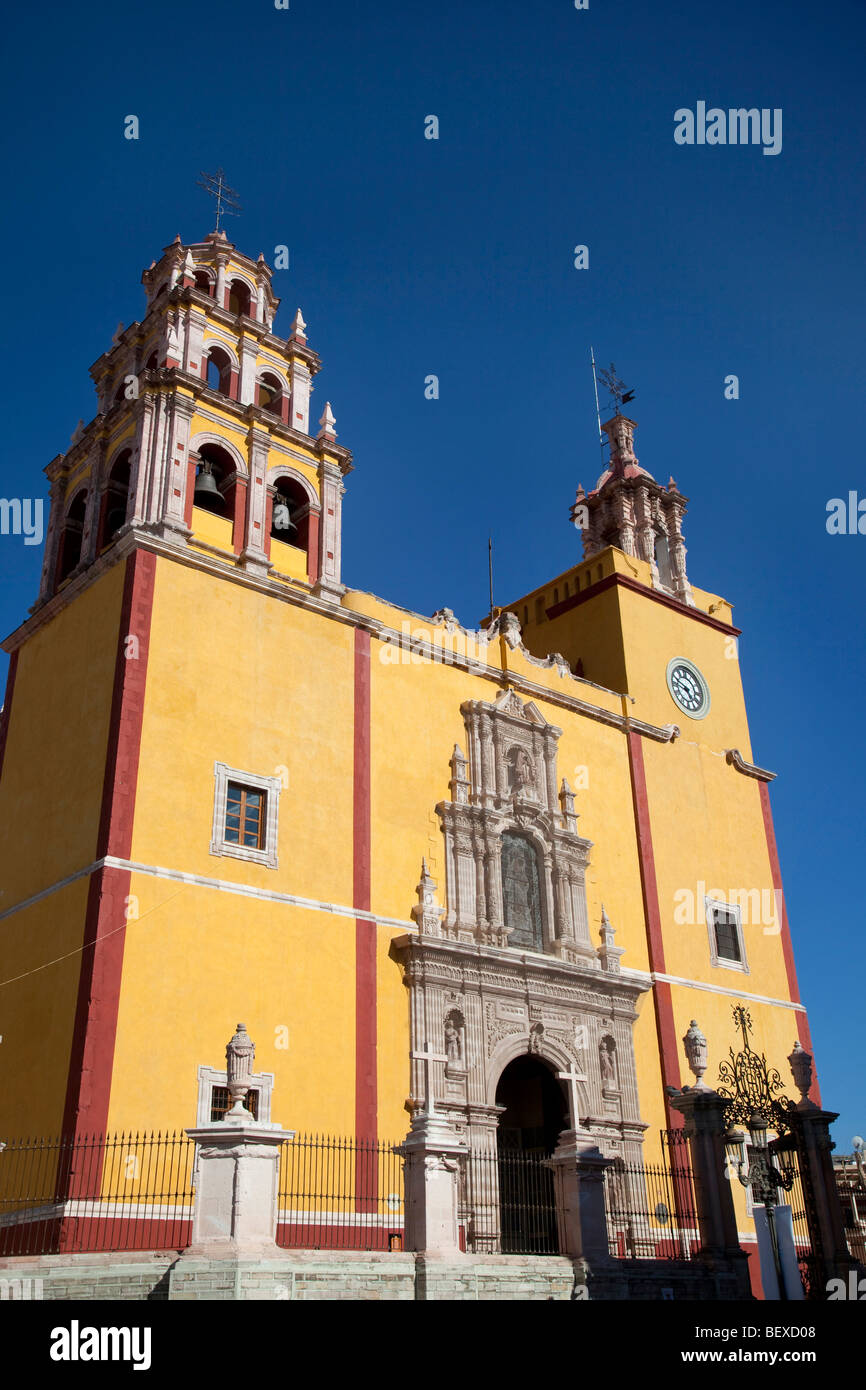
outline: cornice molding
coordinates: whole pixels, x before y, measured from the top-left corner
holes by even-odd
[[[153,534],[136,525],[50,599],[33,610],[30,616],[0,644],[9,655],[136,546],[178,563],[203,570],[215,577],[242,585],[285,602],[308,609],[338,623],[365,631],[387,645],[427,655],[433,664],[452,666],[502,687],[608,725],[622,733],[635,732],[656,742],[671,743],[680,733],[678,725],[659,726],[598,707],[576,695],[552,689],[510,670],[505,671],[423,641],[406,643],[406,634],[367,614],[358,613],[316,596],[304,580],[293,581],[302,587],[288,588],[269,576],[259,576],[221,559],[218,548],[191,549],[185,542],[177,543]],[[403,610],[419,623],[430,623],[430,618]],[[569,679],[580,684],[580,678],[572,675]],[[480,643],[488,634],[479,634]]]
[[[739,773],[763,782],[768,783],[776,778],[777,774],[771,771],[764,769],[753,763],[745,761],[737,749],[725,749],[726,762],[735,768]]]
[[[544,610],[548,619],[554,619],[577,607],[612,587],[622,587],[637,593],[690,619],[704,624],[727,635],[741,636],[741,629],[712,617],[701,610],[689,606],[628,576],[614,571],[579,594],[575,594]]]

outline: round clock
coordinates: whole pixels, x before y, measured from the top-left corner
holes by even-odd
[[[709,689],[705,680],[698,668],[688,659],[679,657],[671,660],[667,668],[667,682],[670,693],[677,705],[692,719],[702,719],[708,713],[710,705]]]

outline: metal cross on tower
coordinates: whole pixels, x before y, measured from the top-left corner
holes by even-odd
[[[196,184],[202,188],[216,200],[216,231],[220,231],[220,220],[222,215],[239,215],[242,209],[238,200],[239,196],[237,192],[226,184],[224,171],[220,166],[214,176],[203,171]]]
[[[630,402],[634,396],[634,391],[628,389],[617,375],[614,362],[611,362],[609,370],[599,369],[598,374],[613,400],[617,414],[619,414],[622,406]]]

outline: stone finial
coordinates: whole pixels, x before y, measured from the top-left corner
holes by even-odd
[[[575,796],[566,778],[563,777],[560,792],[560,801],[565,829],[576,834],[578,815],[575,810]],[[606,919],[603,914],[603,926]]]
[[[702,1079],[708,1063],[708,1048],[707,1039],[700,1029],[696,1020],[692,1020],[688,1029],[682,1040],[688,1064],[695,1078],[695,1089],[709,1089]]]
[[[292,322],[290,336],[295,339],[306,342],[305,329],[307,325],[304,320],[300,308],[298,308]]]
[[[84,420],[80,417],[75,429],[70,437],[70,442],[74,444],[82,437],[84,430]]]
[[[439,906],[436,895],[437,882],[429,873],[426,858],[422,858],[422,866],[421,877],[416,889],[419,901],[411,908],[411,914],[421,934],[438,936],[441,932],[441,920],[444,915],[444,909]]]
[[[255,1046],[249,1036],[243,1023],[238,1023],[236,1031],[226,1047],[228,1089],[234,1104],[224,1117],[224,1121],[231,1121],[240,1117],[244,1119],[252,1119],[251,1113],[245,1108],[244,1101],[251,1085],[252,1065],[255,1054]]]
[[[323,413],[319,421],[320,428],[317,438],[336,438],[336,432],[334,428],[336,421],[332,411],[330,402],[326,402]]]
[[[675,492],[677,491],[677,485],[672,475],[669,478],[668,491]]]
[[[514,612],[507,610],[500,613],[498,619],[498,630],[505,640],[507,645],[513,649],[521,644],[521,626],[518,616]]]
[[[625,953],[625,949],[615,945],[615,930],[611,923],[605,908],[602,903],[600,934],[602,944],[598,950],[598,954],[602,969],[608,973],[620,973],[620,957]]]
[[[182,268],[183,277],[194,281],[195,271],[195,264],[191,255],[191,251],[187,249],[186,255],[183,261]]]
[[[807,1100],[812,1081],[813,1071],[813,1059],[811,1054],[805,1050],[797,1039],[787,1059],[790,1066],[795,1085],[800,1092],[801,1103]]]
[[[111,340],[112,344],[116,345],[119,343],[124,331],[124,326],[123,321],[118,321],[117,325]]]
[[[467,773],[468,763],[467,759],[456,743],[450,760],[451,774],[450,788],[453,803],[467,804],[469,800],[470,783]]]

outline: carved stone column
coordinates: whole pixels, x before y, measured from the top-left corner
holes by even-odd
[[[263,575],[270,568],[266,545],[267,539],[266,529],[268,512],[267,483],[267,468],[269,437],[265,431],[252,425],[249,434],[249,486],[246,511],[246,527],[241,562],[246,570]]]

